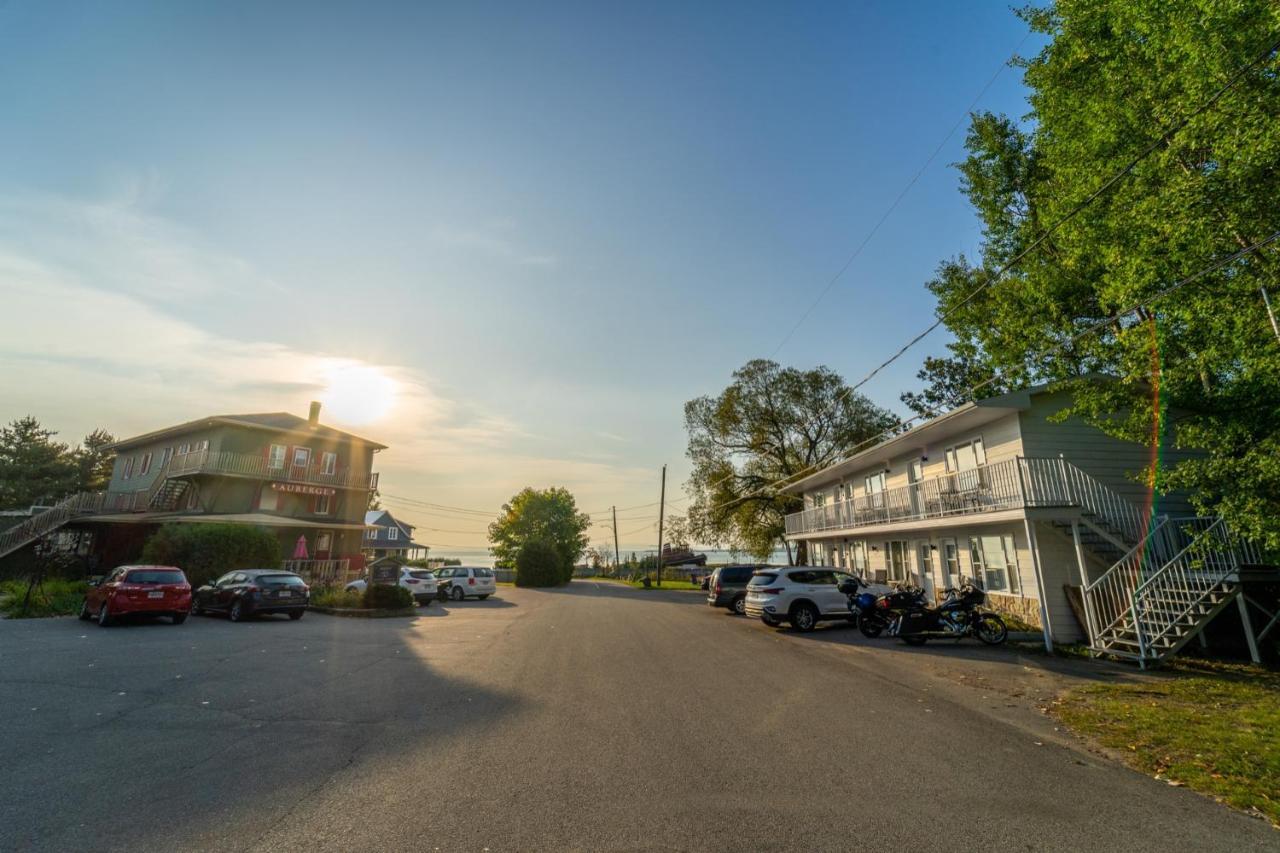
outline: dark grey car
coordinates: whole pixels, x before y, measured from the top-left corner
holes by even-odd
[[[761,565],[734,565],[717,568],[709,580],[707,604],[714,607],[724,607],[739,615],[744,614],[746,589],[748,583],[756,570],[766,567]]]

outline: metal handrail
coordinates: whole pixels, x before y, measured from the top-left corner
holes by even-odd
[[[1159,565],[1165,563],[1168,552],[1169,531],[1166,527],[1170,520],[1162,515],[1135,546],[1122,556],[1098,578],[1082,586],[1082,596],[1086,604],[1086,613],[1092,610],[1094,622],[1091,640],[1095,641],[1129,617],[1133,601],[1132,594],[1141,581],[1144,566],[1154,561]]]
[[[73,517],[79,514],[97,511],[101,506],[103,495],[99,493],[75,493],[51,507],[0,533],[0,556],[12,552],[60,527]]]

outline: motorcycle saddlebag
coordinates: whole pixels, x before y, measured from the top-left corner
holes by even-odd
[[[909,611],[903,614],[898,631],[899,636],[925,632],[937,629],[937,614],[925,611]]]

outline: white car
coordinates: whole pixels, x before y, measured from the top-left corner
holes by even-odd
[[[805,632],[813,630],[820,621],[851,620],[847,596],[838,590],[838,584],[852,577],[847,573],[826,567],[799,566],[782,568],[773,568],[757,571],[746,586],[745,615],[758,618],[774,627],[785,621],[797,630]],[[890,588],[881,584],[872,584],[862,590],[876,595],[889,593]]]
[[[437,597],[438,584],[435,576],[428,570],[402,566],[398,585],[408,590],[419,605],[427,605]],[[368,584],[365,577],[346,584],[345,590],[363,592]]]
[[[496,580],[492,569],[481,567],[454,566],[437,569],[435,573],[439,587],[439,597],[457,601],[472,597],[484,600],[496,592]]]

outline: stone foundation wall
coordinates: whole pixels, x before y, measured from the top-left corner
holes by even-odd
[[[1015,596],[987,593],[987,604],[994,612],[1010,614],[1039,629],[1043,628],[1040,613],[1040,602],[1036,599]]]

